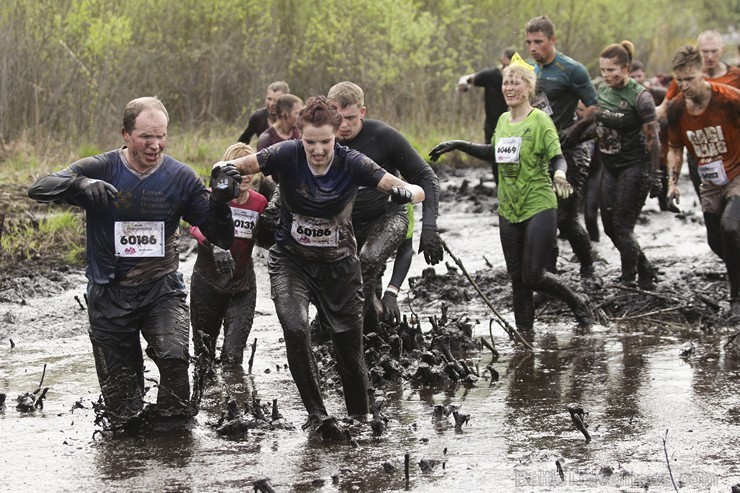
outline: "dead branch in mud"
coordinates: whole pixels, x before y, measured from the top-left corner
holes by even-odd
[[[512,341],[517,342],[517,341],[533,352],[533,347],[522,337],[520,333],[505,320],[483,292],[478,286],[468,272],[458,257],[454,255],[446,243],[442,239],[442,245],[444,249],[460,269],[479,295],[481,296],[486,304],[491,310],[496,317],[496,320],[499,324],[507,333]]]
[[[248,361],[248,374],[251,374],[257,345],[257,338],[255,338],[252,345],[251,346],[251,353],[250,357]]]
[[[740,336],[740,332],[737,332],[729,337],[728,340],[723,347],[723,349],[726,349],[732,345],[735,339],[739,336]]]
[[[569,412],[572,420],[577,429],[584,435],[587,444],[591,442],[591,437],[589,433],[586,428],[584,421],[585,413],[583,409],[580,405],[571,403],[566,407]]]
[[[668,431],[668,429],[666,429],[666,431],[665,435],[662,440],[663,442],[663,446],[667,465],[670,477],[675,491],[678,493],[678,489],[675,482],[670,465],[669,457],[668,455],[666,443]]]
[[[625,316],[615,319],[618,321],[637,320],[637,319],[646,318],[651,316],[669,312],[681,309],[683,307],[678,306],[674,307],[671,307],[650,312],[632,316]]]

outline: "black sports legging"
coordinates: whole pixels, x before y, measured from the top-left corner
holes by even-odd
[[[501,242],[508,272],[512,283],[514,311],[517,328],[521,330],[532,330],[534,321],[533,289],[563,300],[573,311],[581,301],[572,290],[560,282],[556,276],[546,270],[553,246],[556,240],[557,220],[557,209],[552,208],[536,214],[528,220],[518,223],[511,223],[501,215],[499,220]]]
[[[604,168],[602,175],[600,191],[600,204],[602,221],[604,230],[620,253],[622,270],[621,282],[633,283],[638,272],[643,276],[648,275],[652,270],[643,252],[634,235],[635,225],[649,192],[648,173],[648,168],[646,164],[640,163],[618,168]]]

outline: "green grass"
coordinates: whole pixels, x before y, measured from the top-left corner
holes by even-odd
[[[11,220],[6,222],[6,227],[0,243],[4,262],[20,262],[32,260],[57,261],[79,266],[84,262],[85,238],[85,228],[82,214],[75,211],[58,211],[37,221],[28,220],[23,222]]]

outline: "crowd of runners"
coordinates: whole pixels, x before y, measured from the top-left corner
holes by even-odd
[[[401,317],[396,299],[413,257],[414,204],[422,204],[418,251],[431,266],[443,261],[444,245],[437,227],[439,184],[433,169],[400,132],[382,121],[367,118],[363,89],[349,80],[333,85],[324,95],[303,99],[291,93],[287,82],[270,83],[263,107],[250,116],[247,128],[213,167],[208,188],[190,167],[165,154],[170,119],[163,103],[153,96],[134,99],[123,109],[122,148],[80,160],[33,183],[28,194],[36,200],[66,202],[86,209],[89,332],[101,389],[110,421],[125,423],[144,409],[144,362],[140,336],[147,341],[146,353],[160,369],[157,404],[171,415],[190,416],[189,343],[198,355],[228,365],[240,365],[254,318],[256,286],[252,256],[254,243],[269,249],[267,264],[275,309],[282,328],[290,370],[309,417],[308,424],[315,429],[329,422],[313,352],[309,304],[315,306],[317,333],[332,341],[348,415],[362,420],[370,411],[362,335],[375,331],[381,321],[395,326]],[[500,238],[511,283],[516,328],[525,333],[535,329],[534,291],[565,301],[580,326],[589,327],[595,321],[587,294],[603,287],[595,268],[592,242],[600,237],[595,215],[600,211],[604,231],[621,255],[621,284],[652,291],[660,279],[634,236],[635,223],[648,196],[659,198],[662,210],[676,210],[680,199],[677,185],[685,152],[703,211],[709,246],[727,265],[729,320],[740,320],[740,126],[740,69],[722,62],[722,38],[714,30],[701,33],[695,46],[683,46],[673,56],[670,87],[660,77],[648,78],[629,40],[604,46],[599,59],[600,77],[593,81],[584,65],[557,50],[555,26],[545,15],[530,20],[524,28],[525,50],[505,49],[501,66],[462,76],[457,84],[461,93],[473,86],[485,87],[484,143],[450,139],[435,146],[428,155],[432,162],[455,149],[490,162],[498,188]],[[570,244],[580,264],[581,289],[565,284],[555,272],[558,231]],[[187,305],[187,289],[178,270],[181,218],[199,244]],[[395,256],[394,270],[386,290],[381,284],[386,263]],[[257,136],[257,152],[249,145]]]

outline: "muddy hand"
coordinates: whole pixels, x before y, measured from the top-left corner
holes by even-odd
[[[221,202],[227,203],[231,200],[239,196],[239,186],[242,180],[240,173],[232,164],[220,162],[213,166],[210,179],[210,187],[215,198]]]
[[[436,228],[428,227],[422,227],[420,242],[419,253],[423,252],[427,264],[434,265],[442,261],[444,252],[441,238]]]
[[[663,186],[661,172],[652,170],[650,173],[648,179],[650,194],[650,198],[658,197],[662,194]]]
[[[397,204],[404,204],[412,202],[413,198],[412,192],[406,188],[400,187],[393,187],[390,192],[390,196],[392,201]]]
[[[666,199],[668,203],[675,203],[676,205],[680,203],[680,193],[677,184],[669,181],[666,195]]]
[[[432,162],[436,162],[442,154],[449,152],[458,148],[460,144],[466,142],[459,140],[452,140],[450,141],[446,141],[438,144],[430,151],[429,156]]]
[[[387,323],[394,325],[398,324],[400,321],[400,310],[397,301],[397,294],[391,291],[386,291],[383,296],[381,302],[383,309],[383,320]]]
[[[229,250],[222,249],[215,245],[213,245],[213,255],[217,271],[223,275],[233,276],[235,265],[234,259]]]
[[[554,174],[553,181],[553,187],[556,194],[560,199],[565,199],[569,198],[573,191],[572,186],[568,182],[566,178],[565,172],[561,170],[556,170]]]
[[[102,180],[83,178],[77,182],[77,189],[85,194],[87,198],[94,207],[98,208],[107,207],[109,200],[113,201],[118,191],[114,186]]]

